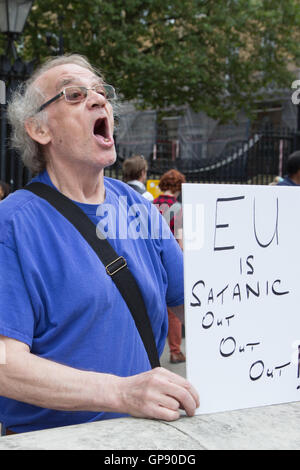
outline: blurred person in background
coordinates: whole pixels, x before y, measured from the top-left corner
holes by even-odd
[[[5,182],[4,181],[0,181],[0,201],[7,197],[10,194],[11,190],[9,185]]]
[[[123,181],[125,182],[139,193],[148,200],[152,203],[154,198],[152,194],[146,190],[145,184],[147,180],[147,173],[148,167],[146,159],[141,155],[135,155],[123,161],[122,171],[123,169]]]
[[[287,172],[287,176],[286,176],[277,183],[278,186],[299,186],[300,184],[300,151],[296,151],[289,155],[289,156],[287,160],[287,167],[286,165]]]
[[[153,202],[158,208],[168,223],[171,231],[182,249],[183,249],[182,236],[182,208],[181,204],[178,200],[178,198],[181,193],[181,185],[186,182],[185,176],[177,170],[173,169],[162,175],[159,183],[159,187],[162,192]],[[186,359],[181,350],[182,336],[182,323],[172,311],[172,309],[168,308],[168,319],[169,323],[168,334],[168,341],[170,352],[170,362],[175,364],[185,362]]]

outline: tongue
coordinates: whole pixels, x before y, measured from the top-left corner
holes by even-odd
[[[106,147],[110,147],[114,144],[114,140],[112,138],[108,138],[103,136],[99,134],[95,134],[95,137],[98,143],[102,146]]]

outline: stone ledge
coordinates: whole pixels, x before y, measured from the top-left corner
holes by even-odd
[[[177,421],[170,423],[160,421],[130,418],[124,418],[64,427],[4,437],[0,438],[0,450],[192,450],[249,450],[255,449],[278,450],[283,449],[300,450],[300,402],[293,403],[204,415],[200,415],[190,418],[183,416]]]

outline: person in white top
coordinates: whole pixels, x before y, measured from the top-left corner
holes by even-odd
[[[123,181],[145,197],[145,198],[151,202],[153,202],[154,198],[152,194],[146,190],[145,184],[147,179],[147,173],[148,167],[146,159],[141,155],[134,155],[124,161],[122,169],[123,171]]]

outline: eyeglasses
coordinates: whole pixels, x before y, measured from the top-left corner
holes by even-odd
[[[88,94],[88,90],[92,90],[101,95],[107,100],[110,101],[116,99],[116,93],[114,87],[110,85],[106,84],[101,84],[94,87],[89,88],[82,86],[72,86],[64,88],[61,92],[49,100],[38,108],[37,113],[41,111],[46,107],[53,102],[57,100],[63,95],[67,102],[74,103],[80,102],[85,100]]]

